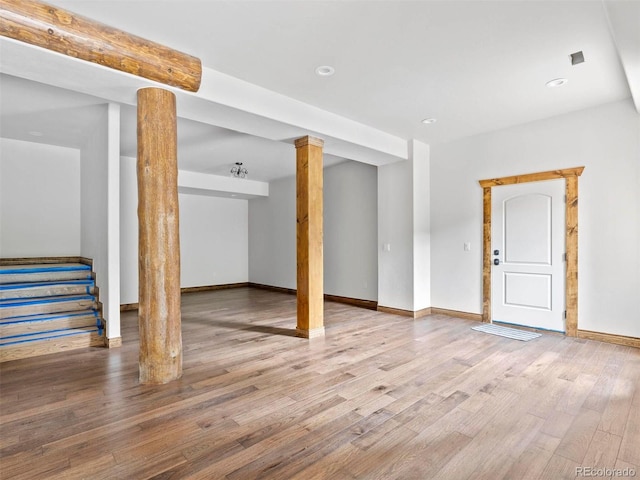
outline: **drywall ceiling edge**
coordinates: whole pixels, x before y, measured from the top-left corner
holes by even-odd
[[[209,69],[204,69],[202,87],[198,93],[185,92],[141,78],[0,36],[0,51],[1,55],[0,72],[38,82],[102,98],[111,102],[132,105],[136,105],[136,93],[139,88],[154,87],[170,89],[177,95],[178,116],[273,140],[292,143],[294,139],[307,135],[314,135],[325,139],[325,153],[374,165],[380,165],[406,159],[408,155],[407,141],[376,129]]]
[[[638,28],[638,22],[640,19],[640,2],[603,0],[603,5],[609,24],[609,28],[615,44],[631,93],[636,109],[640,114],[640,28]]]

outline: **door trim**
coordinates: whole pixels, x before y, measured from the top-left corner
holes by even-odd
[[[483,190],[483,305],[482,322],[491,323],[491,230],[492,214],[491,195],[493,187],[563,178],[565,179],[565,193],[566,197],[565,218],[566,268],[565,281],[566,335],[575,337],[577,333],[578,313],[578,178],[582,173],[585,166],[572,168],[490,179],[478,181]]]

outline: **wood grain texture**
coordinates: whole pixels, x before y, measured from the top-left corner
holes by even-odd
[[[19,322],[12,318],[8,321],[0,321],[0,337],[8,337],[29,334],[34,334],[54,330],[71,329],[85,327],[94,327],[96,324],[96,317],[94,312],[88,312],[84,314],[67,315],[63,314],[57,314],[53,320],[38,321],[37,317],[28,316],[20,317]]]
[[[175,94],[167,90],[155,88],[146,88],[138,91],[138,145],[137,176],[138,180],[139,274],[140,382],[150,384],[165,383],[179,378],[182,373],[182,357],[180,291],[180,259],[177,148],[177,128]]]
[[[491,233],[492,223],[492,192],[490,187],[483,187],[483,272],[482,276],[483,294],[483,306],[482,321],[486,323],[491,322],[492,311],[491,308],[491,260],[492,238]]]
[[[249,282],[239,282],[237,283],[224,284],[212,285],[199,286],[189,287],[181,287],[181,293],[191,293],[217,290],[233,288],[241,288],[249,286]]]
[[[118,337],[106,338],[105,336],[104,343],[105,347],[110,348],[118,348],[122,346],[122,337]]]
[[[324,147],[324,140],[316,137],[310,136],[306,136],[297,139],[293,142],[296,148],[302,148],[308,146],[314,146],[322,148]]]
[[[323,324],[323,166],[323,140],[308,136],[296,140],[296,204],[297,226],[296,230],[297,240],[297,300],[298,304],[297,327],[298,334],[308,338],[324,335]]]
[[[44,297],[62,295],[73,295],[94,294],[96,289],[93,285],[87,283],[83,284],[75,284],[77,285],[60,283],[45,285],[37,284],[36,286],[30,285],[26,285],[21,288],[15,288],[12,292],[4,291],[0,291],[0,300],[11,298],[15,299],[20,298],[29,298]]]
[[[85,264],[77,263],[70,263],[50,262],[48,263],[29,263],[20,268],[15,268],[15,264],[0,265],[0,283],[4,284],[9,283],[24,283],[37,282],[60,281],[95,278],[94,273]],[[59,269],[54,272],[48,269]],[[46,270],[47,271],[38,271],[36,270]]]
[[[193,92],[198,91],[201,81],[202,67],[199,59],[186,54],[48,4],[32,0],[0,0],[0,35],[76,58]]]
[[[483,321],[483,315],[479,314],[454,310],[438,308],[436,307],[431,307],[431,314],[443,315],[470,320],[481,322]]]
[[[429,315],[432,313],[431,307],[426,308],[414,311],[412,310],[401,309],[390,307],[377,305],[377,310],[381,312],[408,317],[414,318],[418,318]]]
[[[137,303],[131,303],[129,304],[121,304],[120,306],[120,310],[121,312],[138,310],[139,306],[139,304]]]
[[[377,311],[390,314],[413,318],[415,313],[411,310],[401,309],[379,305],[378,304]]]
[[[43,339],[38,342],[31,342],[5,346],[0,349],[0,362],[8,362],[14,360],[53,354],[62,352],[66,354],[70,353],[74,349],[82,349],[86,347],[104,347],[104,337],[98,334],[95,328],[91,328],[81,328],[75,329],[79,332],[86,329],[85,333],[78,333],[71,336],[48,338]]]
[[[12,257],[0,258],[0,266],[21,265],[68,263],[80,263],[92,266],[93,262],[92,260],[84,257],[72,256],[68,256],[64,257]]]
[[[283,287],[269,285],[250,282],[249,286],[253,288],[257,288],[280,293],[285,293],[293,295],[297,295],[297,290],[295,289]]]
[[[566,195],[565,218],[565,246],[566,250],[565,287],[565,299],[566,317],[565,324],[566,334],[570,336],[576,336],[578,327],[578,176],[570,176],[566,178],[565,195]]]
[[[545,335],[526,343],[472,331],[477,322],[440,315],[413,319],[331,302],[325,303],[325,341],[309,342],[292,335],[291,322],[296,314],[296,299],[292,295],[252,288],[238,288],[183,295],[184,374],[181,380],[162,385],[143,385],[138,382],[138,329],[136,312],[122,313],[123,347],[116,349],[85,349],[0,364],[0,460],[3,478],[20,479],[120,478],[285,479],[533,479],[576,478],[575,467],[638,468],[637,444],[640,439],[640,349],[557,335]],[[77,365],[91,363],[91,369],[78,369]]]
[[[18,302],[11,300],[6,301],[17,305],[13,306],[5,306],[0,312],[0,319],[12,317],[61,312],[69,312],[86,310],[91,309],[96,309],[97,307],[94,297],[87,295],[67,295],[57,297],[55,302],[43,302],[40,304],[31,305],[29,299],[21,299],[27,303],[18,304]]]
[[[192,287],[181,287],[180,289],[181,293],[191,293],[224,289],[233,288],[240,288],[249,286],[249,282],[239,282],[239,283],[211,285]],[[131,303],[127,304],[120,304],[120,312],[127,311],[138,310],[140,304],[136,303]]]
[[[362,308],[373,310],[377,310],[377,301],[360,299],[349,297],[328,294],[324,294],[324,300],[327,301],[342,303],[355,306]]]
[[[620,335],[610,334],[585,330],[577,330],[577,337],[587,339],[616,344],[629,346],[637,348],[640,348],[640,338]]]
[[[581,175],[585,167],[582,167],[554,170],[542,172],[504,177],[492,179],[480,180],[479,182],[482,188],[490,188],[495,186],[534,182],[562,178],[577,177]]]

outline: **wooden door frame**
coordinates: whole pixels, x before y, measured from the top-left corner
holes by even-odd
[[[572,168],[542,172],[478,181],[483,189],[483,304],[482,322],[491,323],[491,263],[492,187],[564,178],[566,199],[565,214],[566,271],[565,276],[565,298],[566,318],[565,327],[566,335],[574,337],[577,335],[578,311],[578,178],[582,173],[585,166]]]

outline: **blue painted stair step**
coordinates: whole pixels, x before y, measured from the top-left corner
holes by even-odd
[[[91,266],[79,263],[64,263],[44,263],[0,266],[0,362],[8,361],[78,348],[103,345],[103,324],[96,295],[97,291]]]
[[[0,338],[0,347],[39,341],[71,336],[78,335],[86,335],[92,333],[96,333],[100,334],[99,329],[95,327],[87,327],[83,328],[52,330],[9,337]]]
[[[0,319],[4,319],[17,316],[32,314],[50,313],[91,309],[96,307],[95,297],[92,295],[64,295],[62,296],[25,298],[19,299],[0,300]]]
[[[91,266],[78,263],[66,263],[64,264],[46,264],[24,265],[10,265],[0,266],[0,284],[27,282],[49,281],[82,279],[88,279],[92,278]]]
[[[89,294],[94,293],[95,283],[93,279],[80,279],[78,280],[67,280],[48,282],[12,283],[4,284],[0,284],[0,300],[5,300],[32,297],[40,297],[58,295]]]

